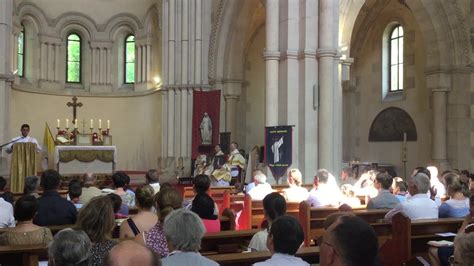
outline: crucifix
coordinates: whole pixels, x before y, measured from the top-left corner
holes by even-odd
[[[79,102],[78,104],[77,99],[78,99],[75,95],[72,99],[72,102],[67,102],[66,106],[74,108],[73,109],[73,118],[72,123],[75,124],[76,122],[77,107],[82,107],[83,105],[83,104]]]

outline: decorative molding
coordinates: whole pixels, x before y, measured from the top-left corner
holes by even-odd
[[[217,37],[221,27],[221,23],[223,18],[223,14],[225,2],[224,0],[218,0],[217,8],[214,23],[212,26],[210,40],[209,52],[208,63],[208,70],[209,80],[215,79],[216,56],[217,52]]]
[[[58,90],[44,89],[44,88],[40,90],[16,84],[12,84],[12,89],[23,92],[30,93],[47,95],[64,96],[68,96],[75,95],[83,97],[90,97],[109,98],[132,97],[140,97],[149,95],[154,94],[160,91],[160,89],[156,89],[145,91],[131,91],[127,90],[121,91],[115,91],[112,93],[92,93],[86,90],[70,89],[67,88]]]
[[[460,58],[462,62],[459,62],[468,65],[470,62],[469,50],[469,46],[470,42],[468,37],[469,35],[469,29],[466,25],[466,20],[464,16],[460,6],[459,5],[459,1],[457,0],[449,0],[449,1],[452,5],[455,11],[456,17],[458,23],[457,27],[450,27],[455,33],[457,35],[456,39],[460,39],[462,57]],[[459,42],[454,42],[457,43]]]

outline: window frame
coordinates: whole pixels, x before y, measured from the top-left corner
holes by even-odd
[[[135,35],[133,34],[129,34],[125,36],[124,41],[124,49],[123,68],[123,83],[127,85],[131,85],[135,84],[136,76],[136,44]],[[135,49],[135,57],[133,62],[129,62],[127,62],[127,44],[132,42],[134,43]],[[134,77],[133,82],[127,82],[127,64],[131,64],[133,63],[134,67]],[[134,37],[133,41],[128,41],[128,39],[132,36]]]
[[[24,25],[22,23],[22,29],[19,34],[18,36],[17,43],[17,67],[18,72],[19,70],[18,66],[20,61],[19,58],[20,54],[21,56],[22,60],[22,66],[21,73],[17,73],[19,77],[25,77],[25,67],[26,59],[25,55],[26,49],[26,40],[25,36],[26,32]],[[20,36],[22,36],[22,41],[23,45],[21,53],[18,48],[18,47]]]
[[[72,32],[68,34],[67,33],[66,44],[66,66],[65,79],[66,83],[71,84],[81,84],[82,82],[82,53],[82,38],[80,34],[76,32]],[[69,60],[69,39],[71,35],[75,35],[79,37],[79,41],[73,40],[70,41],[79,42],[79,81],[68,81]]]
[[[402,25],[397,23],[398,24],[393,25],[389,32],[388,39],[388,82],[388,93],[395,93],[404,91],[404,81],[403,83],[404,75],[400,86],[400,65],[403,73],[404,70],[404,62],[403,58],[404,48],[404,43],[405,31]],[[392,64],[392,41],[397,40],[397,63]],[[397,83],[396,81],[397,88],[394,89],[392,86],[392,66],[397,66]],[[396,37],[393,37],[394,31],[401,28],[403,32],[400,36],[399,32]],[[401,39],[403,44],[401,50],[401,55],[400,52],[400,41]]]

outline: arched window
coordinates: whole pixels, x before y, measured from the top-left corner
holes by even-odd
[[[389,91],[394,92],[403,90],[403,55],[404,35],[404,31],[402,26],[396,25],[391,32],[389,36],[389,45],[388,43],[389,51]]]
[[[124,83],[128,84],[132,84],[135,83],[135,38],[133,35],[129,35],[125,38],[124,49]]]
[[[66,82],[71,83],[81,83],[81,39],[79,35],[74,33],[68,35],[67,42],[67,53],[66,76]]]
[[[17,55],[17,71],[18,69],[17,75],[21,77],[24,77],[25,71],[24,69],[25,65],[25,28],[23,27],[21,32],[19,33],[18,37],[18,41],[17,46],[18,44]]]

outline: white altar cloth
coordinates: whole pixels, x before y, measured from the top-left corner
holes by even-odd
[[[67,174],[80,174],[89,173],[112,174],[115,170],[115,166],[117,158],[117,152],[115,146],[56,146],[55,148],[54,161],[56,166],[59,173],[64,175]],[[113,160],[110,162],[104,162],[97,159],[91,162],[82,162],[75,159],[68,162],[64,162],[60,161],[60,153],[63,151],[91,151],[113,151]]]

